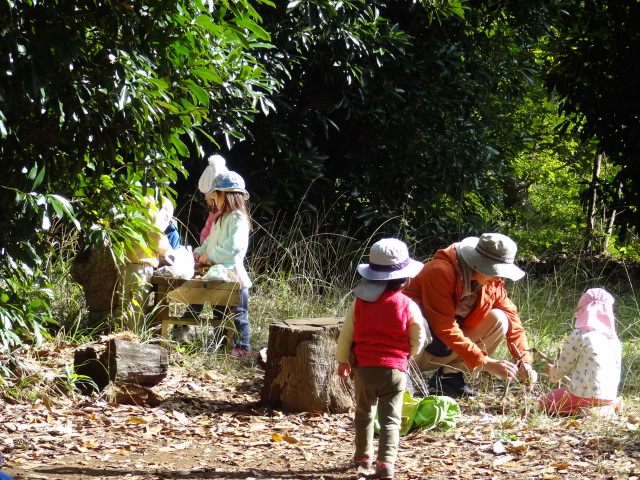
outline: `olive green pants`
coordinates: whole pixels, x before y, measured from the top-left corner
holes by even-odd
[[[356,404],[354,421],[355,435],[355,450],[354,459],[365,457],[373,458],[374,448],[374,421],[377,407],[379,426],[379,441],[377,458],[378,462],[395,462],[399,443],[403,397],[407,382],[406,373],[396,369],[380,367],[356,367],[354,375],[354,384]]]

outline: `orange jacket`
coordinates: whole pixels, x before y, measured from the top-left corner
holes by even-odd
[[[456,353],[471,369],[476,369],[487,352],[482,350],[464,335],[455,318],[455,313],[460,302],[462,291],[462,281],[459,271],[456,251],[454,244],[437,251],[433,259],[425,264],[419,274],[410,281],[404,292],[420,306],[432,332]],[[518,361],[520,351],[524,363],[532,363],[532,357],[528,350],[528,345],[525,331],[519,318],[515,304],[509,299],[503,281],[483,286],[479,292],[477,303],[464,322],[464,327],[472,327],[479,324],[491,309],[499,309],[504,311],[509,321],[509,328],[506,336],[508,349],[513,357]]]

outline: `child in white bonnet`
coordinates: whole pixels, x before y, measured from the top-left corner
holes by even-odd
[[[215,154],[208,157],[208,165],[202,173],[198,183],[198,188],[202,194],[206,196],[210,191],[216,177],[223,173],[228,173],[229,169],[227,168],[225,159],[220,155]],[[200,234],[200,245],[202,245],[208,236],[214,221],[220,215],[220,211],[215,206],[208,203],[209,214],[207,218],[204,226]]]
[[[567,338],[554,364],[548,364],[546,370],[552,382],[557,382],[566,375],[570,375],[571,383],[566,387],[558,388],[540,397],[539,401],[540,407],[548,413],[569,414],[581,413],[585,408],[603,405],[618,406],[621,399],[617,394],[621,373],[621,344],[616,334],[613,306],[614,298],[610,293],[600,287],[587,290],[580,299],[577,306],[575,328]]]
[[[201,231],[199,237],[199,246],[203,245],[211,232],[211,228],[215,220],[221,213],[219,209],[213,203],[206,201],[206,196],[210,191],[218,175],[229,172],[224,157],[218,154],[214,154],[207,158],[208,165],[202,173],[198,182],[198,188],[205,198],[209,214]],[[193,340],[193,329],[189,326],[178,327],[177,325],[174,329],[174,338],[179,340],[183,343],[191,343]],[[190,305],[183,314],[182,318],[198,318],[202,311],[203,305]]]

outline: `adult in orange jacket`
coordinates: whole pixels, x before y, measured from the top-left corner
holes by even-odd
[[[531,389],[537,378],[537,374],[531,366],[532,358],[528,350],[527,338],[515,305],[509,298],[502,279],[507,278],[514,281],[521,279],[526,273],[514,264],[517,246],[508,236],[496,233],[486,233],[479,237],[469,237],[437,252],[405,289],[405,293],[419,305],[433,335],[433,341],[415,359],[418,366],[422,371],[438,369],[428,382],[434,393],[453,397],[472,396],[478,394],[465,383],[464,374],[481,368],[502,378],[513,378],[517,374]],[[505,336],[508,349],[516,362],[495,359],[491,356]]]

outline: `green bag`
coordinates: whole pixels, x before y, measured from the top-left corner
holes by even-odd
[[[415,400],[407,389],[404,393],[400,434],[402,436],[417,428],[427,429],[436,428],[449,429],[455,427],[457,417],[461,416],[461,411],[459,406],[453,398],[446,396],[429,396]],[[379,421],[376,413],[374,424],[375,433],[379,433]]]

